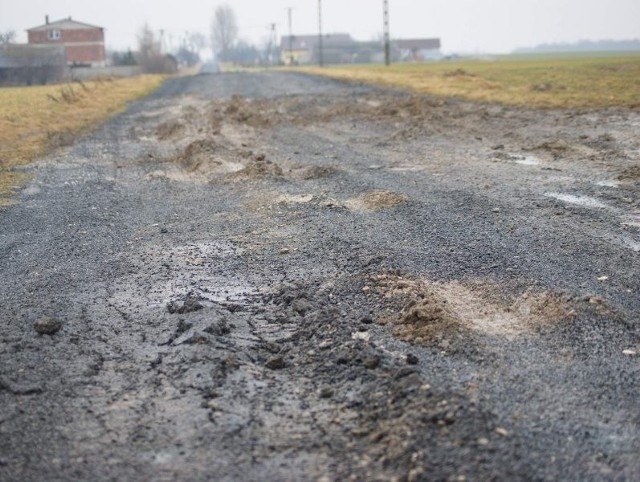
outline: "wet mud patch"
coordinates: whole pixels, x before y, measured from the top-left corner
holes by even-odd
[[[541,328],[575,319],[576,315],[570,296],[560,293],[529,290],[514,298],[505,298],[498,288],[477,283],[463,283],[456,281],[441,283],[394,274],[382,274],[371,278],[365,289],[380,298],[382,310],[377,320],[392,327],[396,336],[408,342],[430,345],[434,344],[443,348],[455,348],[471,342],[479,335],[499,336],[509,338],[532,333]]]
[[[564,140],[560,139],[556,139],[554,140],[548,141],[538,145],[533,148],[534,151],[540,151],[545,152],[551,154],[554,159],[559,159],[570,154],[573,150],[569,143]]]
[[[132,266],[126,282],[122,282],[118,289],[112,293],[109,303],[124,311],[132,310],[131,300],[137,300],[144,309],[156,312],[183,313],[191,312],[193,307],[204,308],[232,305],[243,303],[257,293],[257,288],[234,276],[226,276],[220,273],[218,268],[222,265],[242,263],[245,248],[235,243],[230,242],[201,240],[193,243],[172,246],[146,245],[141,247],[136,265]]]
[[[635,183],[640,183],[640,166],[632,166],[625,169],[618,175],[617,180],[624,182]]]
[[[323,426],[317,433],[301,433],[295,438],[297,449],[322,445],[327,440],[332,441],[326,448],[330,454],[340,453],[348,447],[350,454],[348,458],[339,458],[336,465],[324,471],[327,480],[420,480],[428,472],[446,480],[458,474],[454,459],[460,447],[466,447],[471,458],[478,459],[483,455],[473,447],[481,433],[487,445],[499,442],[494,414],[487,413],[479,400],[474,400],[465,392],[442,391],[409,362],[414,358],[392,356],[374,341],[367,331],[368,325],[355,313],[340,314],[340,309],[330,296],[331,290],[347,289],[343,284],[353,285],[350,279],[337,279],[328,292],[320,286],[285,283],[263,300],[275,309],[266,313],[266,321],[273,325],[293,328],[286,337],[263,343],[264,351],[263,358],[267,371],[263,379],[275,378],[278,387],[286,386],[289,379],[296,378],[299,387],[296,393],[302,395],[302,401],[312,401],[296,419],[312,414],[312,429]],[[276,402],[269,418],[262,427],[257,427],[261,434],[267,428],[277,450],[286,449],[292,434],[287,429],[290,423],[267,423],[287,416]],[[480,460],[475,466],[476,473],[486,473],[487,465]],[[294,410],[289,401],[284,407]]]
[[[527,155],[505,152],[499,151],[501,152],[493,152],[489,155],[489,159],[491,162],[502,163],[511,163],[528,166],[537,166],[541,164],[540,160],[536,157],[531,155]]]
[[[282,110],[278,109],[276,104],[267,100],[249,99],[235,94],[229,101],[223,101],[211,102],[209,110],[209,118],[211,123],[214,128],[217,126],[230,121],[239,124],[244,124],[256,128],[267,128],[273,126],[278,118],[278,114],[285,114]]]
[[[404,194],[396,193],[384,190],[377,190],[366,192],[357,197],[348,200],[344,203],[346,207],[354,211],[378,211],[397,206],[405,203],[409,200]]]

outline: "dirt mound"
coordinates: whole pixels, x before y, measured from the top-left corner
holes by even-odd
[[[400,323],[396,330],[396,334],[402,339],[409,341],[426,342],[440,339],[459,331],[462,329],[461,320],[448,308],[447,301],[434,292],[420,293],[417,298],[410,301],[402,310],[400,314]]]
[[[209,161],[210,161],[216,150],[216,146],[213,141],[200,139],[191,143],[173,159],[180,163],[186,171],[193,172]]]
[[[538,325],[575,317],[575,312],[570,306],[569,301],[565,295],[548,291],[536,292],[529,290],[514,301],[508,309],[510,311],[530,320],[534,320]]]
[[[435,343],[447,348],[450,344],[452,339],[458,338],[468,330],[463,321],[452,309],[446,298],[432,286],[420,280],[392,274],[384,274],[376,277],[372,280],[376,292],[383,297],[385,303],[400,309],[397,315],[380,317],[380,322],[394,326],[394,333],[401,339],[409,342],[430,344]]]
[[[221,103],[213,103],[210,110],[210,124],[215,128],[221,123],[230,121],[239,124],[244,124],[256,128],[266,128],[275,124],[278,111],[278,103],[274,101],[264,100],[255,100],[247,99],[241,96],[235,95],[228,101]]]
[[[261,154],[253,157],[245,166],[245,167],[230,175],[231,179],[245,179],[249,180],[256,179],[272,178],[281,177],[283,174],[282,168],[275,163],[267,159],[265,155]]]
[[[306,166],[292,169],[291,174],[293,178],[301,180],[310,180],[324,178],[336,173],[338,169],[332,166]]]
[[[395,334],[403,340],[419,343],[437,344],[446,347],[455,346],[459,343],[470,343],[472,332],[511,337],[551,324],[576,318],[576,314],[567,295],[546,291],[537,292],[530,290],[514,299],[503,299],[498,290],[488,286],[468,285],[455,281],[447,283],[434,283],[423,279],[406,277],[395,274],[383,274],[375,277],[370,281],[376,294],[397,314],[392,316],[382,316],[380,322],[393,325]]]
[[[558,139],[554,140],[545,142],[534,147],[533,150],[536,151],[542,151],[550,153],[556,160],[564,155],[573,150],[569,143],[564,140]]]
[[[185,131],[186,127],[182,122],[176,121],[169,121],[162,124],[157,128],[156,132],[156,136],[159,140],[163,141],[168,140],[173,140],[182,137]]]
[[[226,175],[243,169],[244,165],[241,161],[242,155],[231,148],[217,142],[210,138],[194,140],[174,155],[164,159],[157,169],[145,175],[145,180],[165,180],[181,182],[208,182]]]
[[[617,179],[621,181],[640,181],[640,166],[633,166],[624,170],[618,175]]]
[[[381,191],[369,191],[355,198],[349,200],[345,203],[351,210],[359,210],[376,211],[396,206],[405,203],[408,199],[405,195],[388,191],[379,190]]]

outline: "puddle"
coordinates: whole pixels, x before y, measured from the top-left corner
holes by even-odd
[[[503,152],[499,152],[493,155],[493,160],[500,162],[500,161],[522,165],[532,166],[536,166],[541,164],[540,160],[532,155],[528,155],[514,154]]]
[[[413,166],[409,165],[407,166],[399,166],[391,167],[388,169],[392,171],[403,172],[412,172],[423,171],[425,167],[419,166]]]
[[[245,278],[241,277],[215,273],[228,262],[240,257],[246,250],[232,243],[223,241],[213,242],[202,241],[179,246],[166,248],[155,246],[143,247],[140,257],[135,270],[117,292],[111,296],[111,303],[115,306],[121,306],[125,311],[131,309],[131,300],[139,300],[145,307],[158,309],[164,311],[169,302],[182,300],[191,292],[197,295],[204,306],[211,306],[230,303],[241,303],[258,293],[257,288]]]
[[[569,194],[548,192],[550,193],[545,193],[545,196],[553,198],[568,203],[582,206],[590,208],[607,208],[607,205],[594,198],[587,196],[578,196]]]
[[[621,240],[624,246],[634,251],[635,252],[640,252],[640,242],[633,239],[629,237],[623,236]]]
[[[313,194],[297,195],[284,194],[277,197],[276,196],[275,203],[296,204],[303,204],[311,202],[314,198]]]
[[[622,222],[621,223],[622,225],[627,226],[639,227],[640,229],[640,212],[638,212],[626,216],[624,217]]]
[[[531,166],[535,166],[540,165],[540,161],[534,157],[530,156],[526,156],[522,157],[519,156],[513,161],[517,164]]]
[[[595,182],[595,185],[603,187],[612,187],[616,188],[620,186],[620,182],[616,180],[601,180],[603,181],[599,181]]]

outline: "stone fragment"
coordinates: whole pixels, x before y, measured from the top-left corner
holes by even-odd
[[[34,328],[36,332],[42,335],[53,335],[60,331],[63,325],[61,321],[50,317],[42,317],[34,324]]]

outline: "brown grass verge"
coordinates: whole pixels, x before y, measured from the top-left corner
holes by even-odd
[[[166,77],[158,75],[145,75],[137,77],[124,79],[111,79],[61,85],[0,88],[0,205],[10,203],[9,198],[16,187],[27,180],[28,176],[14,169],[29,163],[54,149],[69,145],[74,141],[76,137],[124,109],[127,103],[145,96],[158,87]]]
[[[468,100],[492,102],[531,107],[554,108],[596,108],[617,107],[640,108],[640,56],[624,57],[580,58],[449,62],[438,62],[411,64],[399,64],[388,67],[377,65],[355,66],[338,66],[320,69],[308,67],[298,69],[306,72],[350,81],[370,83],[387,87],[401,88],[439,96],[463,98]]]

